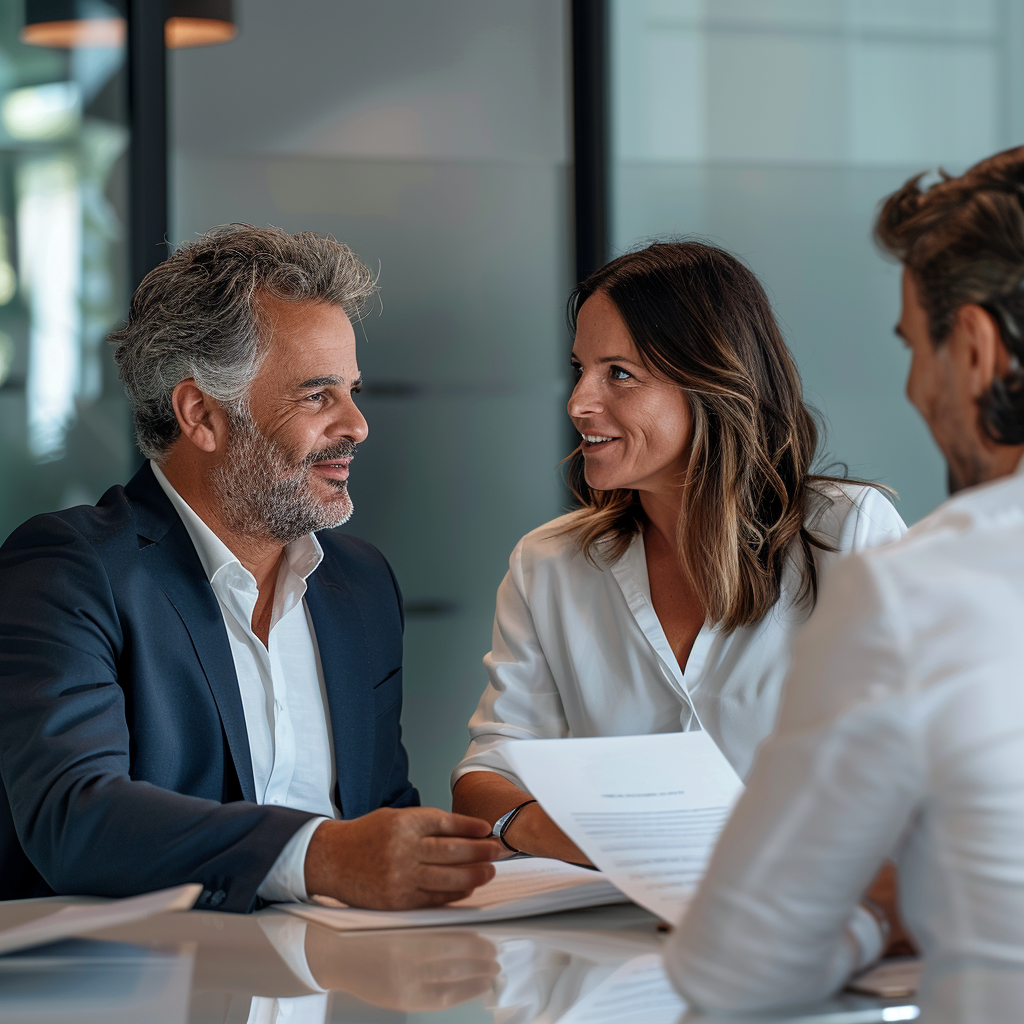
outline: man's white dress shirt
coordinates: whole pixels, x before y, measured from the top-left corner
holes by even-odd
[[[267,646],[252,632],[252,616],[258,596],[255,577],[179,495],[156,464],[151,462],[155,477],[179,515],[195,547],[222,612],[238,682],[250,750],[257,801],[314,812],[321,816],[304,824],[288,842],[257,892],[264,900],[305,900],[304,861],[311,835],[324,819],[340,817],[332,799],[337,776],[327,699],[314,629],[305,604],[306,581],[319,565],[324,553],[312,533],[287,545],[277,581]]]
[[[851,912],[886,856],[898,861],[902,914],[926,958],[921,1020],[993,1023],[1021,1020],[1021,1002],[1006,1016],[1006,993],[1024,991],[1024,606],[1024,474],[961,493],[918,524],[899,542],[845,559],[825,586],[815,613],[796,642],[777,731],[761,749],[747,787],[716,848],[708,873],[665,955],[680,991],[701,1008],[752,1010],[816,999],[832,992],[877,952],[879,942],[857,942],[846,928]]]
[[[742,778],[748,773],[757,746],[772,730],[793,638],[808,615],[808,606],[794,601],[802,583],[792,559],[784,575],[780,600],[760,621],[727,634],[720,627],[705,625],[697,636],[684,668],[680,668],[652,605],[642,535],[637,535],[623,556],[611,565],[596,554],[597,567],[586,560],[572,536],[563,533],[565,516],[535,530],[522,539],[511,555],[510,569],[498,591],[491,652],[483,660],[490,681],[469,724],[471,742],[466,756],[453,772],[452,785],[467,771],[491,770],[524,788],[502,755],[503,744],[520,739],[654,734],[704,727]],[[815,551],[820,583],[824,583],[841,554],[900,538],[906,527],[889,501],[877,489],[860,486],[823,484],[812,499],[807,528],[835,551]]]

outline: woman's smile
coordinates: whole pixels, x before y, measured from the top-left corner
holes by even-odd
[[[619,437],[596,433],[581,433],[581,449],[585,456],[605,452],[614,447],[614,442],[622,440]]]

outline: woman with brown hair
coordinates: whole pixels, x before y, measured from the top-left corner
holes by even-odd
[[[576,385],[567,410],[582,439],[570,465],[570,481],[582,507],[531,532],[517,545],[498,595],[492,649],[484,660],[490,681],[470,722],[471,745],[453,775],[453,810],[495,822],[506,845],[518,851],[578,861],[584,856],[525,791],[501,753],[504,745],[517,739],[645,734],[705,728],[742,777],[749,771],[757,746],[771,731],[794,636],[812,610],[822,578],[842,552],[895,540],[906,530],[894,508],[877,488],[811,474],[818,438],[813,418],[803,402],[800,379],[758,280],[741,262],[718,248],[694,242],[657,243],[607,264],[576,289],[569,304]]]

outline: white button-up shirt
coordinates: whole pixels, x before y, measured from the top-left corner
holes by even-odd
[[[760,621],[727,634],[715,625],[701,628],[683,670],[679,666],[652,605],[642,535],[637,535],[623,556],[610,566],[598,554],[596,567],[585,559],[572,536],[561,533],[565,519],[557,519],[525,536],[511,555],[509,572],[498,590],[492,649],[483,660],[490,681],[469,724],[471,742],[466,756],[453,773],[452,785],[469,770],[491,770],[522,786],[501,754],[504,744],[517,739],[655,734],[700,727],[707,730],[741,777],[747,775],[757,746],[773,728],[781,685],[789,663],[791,642],[808,615],[807,606],[793,601],[802,584],[792,562],[784,574],[781,599]],[[815,551],[820,583],[825,581],[840,554],[900,538],[906,527],[891,504],[877,489],[852,485],[822,485],[825,493],[814,496],[806,525],[835,551]]]
[[[157,480],[178,513],[196,549],[222,613],[236,673],[248,738],[257,802],[310,811],[322,816],[304,824],[288,843],[257,892],[262,898],[276,900],[305,899],[304,861],[311,834],[324,819],[340,817],[333,800],[336,770],[327,699],[314,629],[305,602],[306,582],[324,556],[316,537],[310,534],[287,545],[277,580],[267,646],[252,631],[252,617],[258,597],[256,579],[176,491],[156,464],[150,463]]]
[[[700,1007],[747,1011],[815,999],[837,989],[865,957],[843,928],[884,857],[895,856],[899,866],[902,914],[925,956],[921,1020],[987,1023],[1020,1019],[1024,974],[1024,475],[1018,474],[962,493],[920,522],[900,542],[846,559],[825,585],[817,609],[796,643],[777,731],[760,751],[750,782],[716,848],[709,871],[667,953],[671,972],[682,992]],[[1013,989],[1018,1002],[1009,1010],[999,1002]]]

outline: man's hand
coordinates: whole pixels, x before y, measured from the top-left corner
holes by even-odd
[[[328,896],[354,907],[384,910],[402,910],[441,905],[467,896],[476,888],[494,877],[495,870],[491,862],[501,856],[501,845],[489,837],[490,827],[482,820],[426,807],[397,809],[383,808],[349,821],[324,822],[314,832],[305,858],[305,878],[307,894]]]

